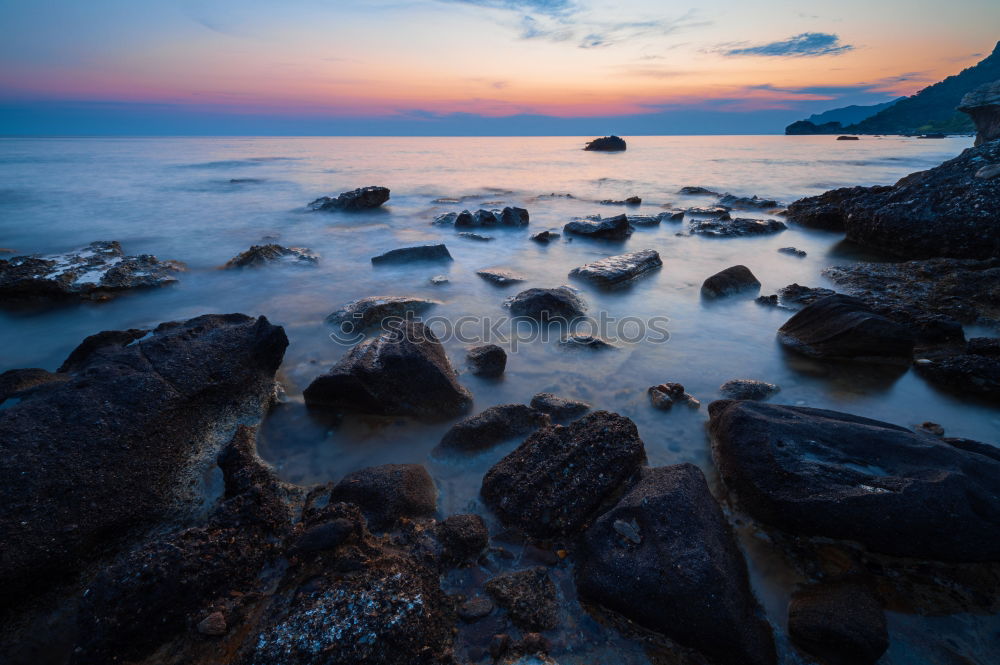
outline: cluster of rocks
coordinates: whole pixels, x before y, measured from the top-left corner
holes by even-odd
[[[458,228],[504,226],[519,227],[528,225],[530,217],[527,209],[516,207],[506,207],[501,210],[492,210],[480,209],[474,212],[465,209],[459,213],[451,212],[440,215],[434,219],[434,224],[443,225],[450,225]]]

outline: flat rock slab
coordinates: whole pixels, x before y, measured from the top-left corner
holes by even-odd
[[[310,209],[316,211],[329,211],[333,210],[354,211],[377,208],[390,199],[390,191],[387,187],[375,186],[369,186],[342,193],[336,197],[321,197],[308,204]]]
[[[327,373],[316,378],[302,393],[308,406],[371,414],[412,416],[424,418],[444,418],[457,416],[465,412],[471,403],[471,394],[457,382],[457,377],[440,342],[429,328],[417,321],[403,321],[378,336],[364,341],[354,347]]]
[[[305,264],[314,264],[318,262],[319,256],[309,249],[300,247],[286,247],[275,244],[253,245],[252,247],[229,260],[223,267],[227,269],[258,267],[277,262],[285,262]]]
[[[536,431],[517,448],[488,471],[484,478],[481,493],[485,502],[506,525],[518,527],[538,539],[575,534],[627,480],[645,460],[644,446],[632,421],[620,415],[599,410],[566,426],[553,425]]]
[[[462,420],[451,427],[441,440],[436,449],[437,452],[477,452],[487,449],[512,438],[526,435],[540,428],[551,424],[550,416],[532,407],[521,404],[508,404],[490,407],[480,413]]]
[[[720,400],[709,406],[713,457],[725,483],[752,517],[791,533],[855,541],[872,550],[896,556],[953,561],[994,561],[1000,559],[1000,539],[982,537],[1000,527],[1000,451],[984,444],[959,447],[938,438],[882,422],[838,412],[749,401]]]
[[[751,592],[746,565],[733,534],[700,469],[690,464],[643,469],[640,477],[611,510],[598,517],[583,535],[577,571],[577,585],[581,595],[624,615],[643,626],[708,655],[715,662],[736,665],[770,665],[776,661],[774,640]]]
[[[568,223],[563,227],[564,232],[592,238],[618,240],[627,238],[632,232],[627,216],[623,214],[613,217],[594,220],[592,219],[575,220]]]
[[[451,261],[452,257],[444,244],[429,244],[400,248],[389,251],[371,258],[372,264],[398,264],[419,261]]]
[[[328,316],[327,322],[339,327],[346,333],[359,332],[371,327],[379,325],[388,319],[402,319],[409,315],[417,314],[439,303],[435,301],[418,298],[401,296],[372,296],[349,302]]]
[[[98,241],[78,250],[62,254],[19,256],[0,260],[0,302],[33,299],[98,298],[129,290],[156,287],[177,282],[176,274],[184,269],[183,264],[175,261],[162,261],[151,255],[125,256],[120,243],[113,241]]]
[[[510,270],[495,268],[478,270],[476,274],[487,281],[497,285],[504,286],[525,281],[524,277]]]
[[[915,338],[909,329],[885,317],[875,313],[860,300],[840,294],[833,294],[819,299],[808,305],[793,316],[779,329],[778,338],[783,345],[795,351],[812,357],[894,364],[908,364],[912,358]]]
[[[530,403],[531,407],[548,414],[556,421],[563,421],[575,419],[590,411],[591,405],[582,401],[565,399],[550,393],[539,393],[534,395]]]
[[[273,378],[288,342],[282,329],[264,319],[235,314],[202,316],[185,322],[164,323],[154,330],[107,331],[86,339],[61,368],[68,377],[23,396],[19,402],[0,411],[0,497],[5,507],[0,516],[0,541],[6,544],[0,562],[0,582],[8,602],[72,575],[98,553],[110,550],[118,539],[193,507],[196,498],[186,495],[194,478],[229,438],[239,418],[259,417],[274,391]]]
[[[609,257],[574,269],[568,274],[572,277],[579,277],[605,286],[628,281],[663,265],[659,255],[655,250],[648,249],[637,252]]]
[[[690,230],[692,234],[716,237],[736,237],[766,235],[783,231],[788,227],[782,222],[771,219],[765,220],[745,218],[736,218],[732,219],[698,219],[691,221]]]

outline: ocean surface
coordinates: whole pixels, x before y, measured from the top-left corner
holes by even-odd
[[[782,386],[772,401],[835,409],[911,427],[926,420],[942,424],[948,435],[1000,441],[1000,413],[935,390],[912,372],[830,365],[791,355],[778,346],[774,333],[791,314],[738,296],[711,303],[702,299],[699,286],[706,277],[736,263],[750,267],[767,295],[790,283],[832,287],[820,270],[859,260],[886,260],[842,241],[841,236],[797,227],[758,239],[686,236],[687,221],[639,228],[622,243],[563,237],[545,246],[529,240],[529,235],[585,215],[648,214],[715,202],[710,198],[677,194],[685,184],[788,202],[838,186],[890,184],[908,173],[932,167],[972,145],[969,137],[932,140],[892,137],[837,142],[831,136],[632,137],[625,153],[583,152],[584,137],[510,138],[73,138],[0,139],[0,246],[21,254],[62,252],[99,240],[119,240],[127,254],[151,254],[187,264],[176,285],[124,295],[109,302],[0,310],[0,370],[37,366],[54,370],[83,338],[100,330],[141,328],[211,312],[261,314],[284,327],[291,342],[278,377],[286,394],[261,429],[259,451],[285,479],[298,483],[334,482],[353,470],[380,463],[424,462],[439,485],[441,514],[483,510],[477,497],[482,474],[517,441],[472,458],[438,459],[430,452],[451,423],[417,424],[405,419],[350,417],[337,425],[305,411],[300,394],[310,381],[331,366],[349,347],[331,339],[326,316],[352,299],[376,295],[410,295],[439,301],[424,317],[435,317],[438,332],[462,317],[493,321],[505,315],[503,300],[524,288],[569,284],[579,289],[593,317],[666,320],[669,337],[621,342],[621,349],[604,353],[565,350],[556,340],[493,340],[510,352],[506,374],[498,381],[469,375],[463,362],[469,339],[446,338],[446,351],[475,398],[474,413],[494,404],[528,401],[537,392],[551,392],[623,414],[636,421],[652,466],[692,461],[716,483],[705,431],[706,407],[728,378],[756,378]],[[995,617],[961,614],[932,618],[894,612],[889,614],[893,644],[882,664],[980,662],[984,641],[999,628]],[[764,540],[741,529],[756,591],[781,636],[787,598],[798,578]],[[648,248],[659,251],[664,266],[622,289],[602,290],[567,277],[572,268],[606,256]],[[585,615],[578,615],[579,639],[563,647],[559,662],[649,662],[643,650]],[[532,217],[528,228],[475,229],[494,238],[484,243],[457,236],[455,228],[431,224],[437,214],[509,205],[525,206]],[[317,265],[280,264],[238,271],[218,269],[235,255],[263,241],[310,248],[321,256]],[[366,185],[387,185],[392,198],[382,209],[354,214],[307,211],[308,201]],[[369,257],[398,246],[445,242],[454,262],[374,267]],[[649,405],[646,388],[674,380],[702,402],[701,410],[656,411]],[[522,283],[499,288],[474,273],[489,266],[509,269],[526,277]],[[633,195],[644,199],[638,209],[597,203]],[[787,245],[807,251],[804,259],[776,252]],[[783,662],[800,662],[792,651],[783,647]],[[442,273],[449,283],[433,286],[429,278]],[[562,593],[573,595],[569,577],[561,580]],[[440,196],[461,199],[460,203],[434,203]]]

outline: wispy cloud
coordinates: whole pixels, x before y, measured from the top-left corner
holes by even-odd
[[[694,10],[690,10],[680,17],[637,21],[615,22],[589,26],[590,30],[577,45],[581,48],[600,48],[645,37],[669,35],[685,29],[710,25],[710,21],[700,19]]]
[[[528,12],[552,16],[569,14],[577,10],[577,4],[571,0],[440,0],[440,1],[460,4],[464,4],[488,8],[512,10],[522,12]]]
[[[807,32],[783,40],[757,45],[748,45],[741,43],[721,44],[716,50],[726,56],[804,57],[813,57],[827,55],[838,55],[854,49],[853,45],[841,44],[839,36],[835,34],[812,32]]]

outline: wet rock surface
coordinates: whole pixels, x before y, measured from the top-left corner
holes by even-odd
[[[382,415],[404,415],[425,418],[439,418],[452,417],[464,413],[471,402],[471,394],[457,382],[456,374],[435,334],[419,321],[405,321],[393,325],[390,330],[356,345],[327,373],[316,378],[303,392],[306,405],[339,410]]]
[[[540,428],[551,424],[550,416],[532,407],[521,404],[508,404],[489,407],[480,413],[462,420],[457,423],[448,430],[435,450],[439,452],[479,452],[512,438],[526,435]]]
[[[477,346],[469,350],[466,357],[471,372],[477,376],[492,378],[501,376],[506,368],[507,354],[502,348],[495,344],[486,344]]]
[[[487,546],[489,539],[489,533],[483,518],[474,514],[457,514],[449,517],[437,525],[437,537],[443,546],[443,556],[447,561],[458,563],[476,559]]]
[[[330,494],[330,501],[356,504],[365,516],[368,526],[374,531],[389,529],[401,517],[411,518],[428,517],[436,513],[437,491],[433,479],[421,464],[387,464],[367,468],[350,473],[334,486]]]
[[[418,261],[451,261],[452,257],[444,244],[429,244],[400,248],[389,251],[371,258],[372,264],[397,264]]]
[[[435,301],[412,297],[400,296],[372,296],[349,302],[328,316],[327,322],[338,327],[345,333],[356,333],[381,324],[388,319],[400,319],[420,313],[439,303]]]
[[[387,187],[375,186],[369,186],[342,193],[336,197],[322,196],[312,202],[307,206],[313,211],[330,211],[334,210],[349,211],[358,211],[379,207],[390,199],[390,191]]]
[[[604,137],[594,139],[588,142],[583,150],[592,151],[625,151],[627,147],[626,142],[621,138],[615,135]]]
[[[1000,505],[994,500],[1000,490],[1000,454],[983,444],[960,447],[926,434],[917,433],[894,425],[839,412],[804,407],[780,406],[760,402],[721,400],[709,406],[713,457],[727,488],[736,495],[740,505],[759,521],[791,533],[855,541],[874,551],[896,556],[951,561],[993,561],[1000,557],[1000,543],[980,536],[1000,526]]]
[[[914,368],[923,378],[932,384],[945,390],[959,395],[980,397],[996,403],[1000,403],[1000,357],[967,353],[931,358],[929,362],[916,363]]]
[[[738,196],[727,193],[719,197],[719,204],[725,206],[733,208],[756,209],[771,209],[779,207],[777,200],[760,198],[756,195],[748,197],[744,196]]]
[[[618,216],[594,220],[588,219],[575,220],[564,225],[563,231],[570,234],[599,239],[621,240],[627,238],[632,232],[627,216],[623,214]]]
[[[686,391],[682,384],[674,382],[667,382],[650,387],[647,391],[652,406],[657,409],[666,411],[671,410],[674,406],[679,404],[694,409],[700,408],[700,402]]]
[[[162,324],[151,332],[101,333],[84,342],[63,368],[68,377],[24,396],[18,403],[0,411],[0,453],[4,459],[0,479],[5,509],[0,517],[0,538],[7,544],[0,565],[0,584],[5,588],[4,601],[9,603],[70,577],[91,561],[113,551],[118,542],[138,530],[193,510],[194,498],[184,492],[187,483],[223,445],[240,418],[259,416],[273,394],[274,376],[288,342],[282,329],[265,320],[236,314],[202,316],[188,321]]]
[[[860,300],[847,296],[836,294],[821,298],[808,305],[793,316],[779,329],[778,340],[788,348],[805,355],[820,358],[895,364],[908,364],[912,357],[915,340],[909,329],[874,312]]]
[[[871,665],[877,662],[890,645],[885,614],[877,598],[865,585],[857,581],[844,580],[807,586],[796,591],[790,602],[788,619],[789,633],[795,644],[831,665]]]
[[[544,567],[537,567],[526,570],[498,575],[487,581],[484,588],[501,608],[505,609],[515,625],[527,631],[539,631],[554,629],[558,623],[557,591],[555,585]]]
[[[589,404],[582,401],[565,399],[550,393],[539,393],[534,395],[530,403],[531,407],[548,414],[556,421],[564,421],[577,418],[588,412],[591,408]]]
[[[841,232],[845,231],[847,213],[845,209],[845,203],[862,196],[870,194],[878,194],[888,192],[891,188],[887,186],[877,186],[875,187],[848,187],[831,190],[819,195],[805,198],[796,201],[789,205],[786,211],[786,217],[791,221],[803,226],[816,229]]]
[[[700,470],[692,464],[643,469],[639,479],[612,508],[597,519],[583,535],[576,580],[580,594],[688,647],[695,649],[719,663],[763,665],[776,662],[774,640],[750,589],[746,565],[732,533]]]
[[[758,291],[761,285],[757,279],[747,267],[742,265],[737,265],[725,269],[711,276],[704,281],[701,288],[701,293],[710,298],[722,297],[750,291]]]
[[[223,267],[229,269],[259,267],[272,263],[283,261],[294,263],[311,264],[318,262],[319,256],[307,248],[297,247],[285,247],[275,244],[253,245],[252,247],[229,260]]]
[[[10,370],[0,373],[0,405],[8,399],[20,399],[36,389],[69,380],[71,376],[66,373],[55,373],[39,368],[27,368]]]
[[[557,232],[546,230],[534,234],[529,238],[532,240],[539,243],[546,244],[559,238],[560,234]]]
[[[719,390],[721,395],[726,399],[745,400],[762,400],[766,399],[780,390],[779,386],[762,381],[750,379],[733,379],[726,382],[720,386]]]
[[[500,286],[504,286],[525,281],[524,277],[510,270],[495,268],[476,270],[476,274],[487,281]]]
[[[515,450],[490,469],[484,477],[481,494],[485,502],[504,523],[516,527],[537,538],[550,538],[577,533],[592,515],[622,487],[645,459],[644,447],[633,421],[616,414],[598,410],[566,426],[552,425],[533,433]]]
[[[570,271],[569,276],[577,277],[603,285],[609,285],[626,282],[663,265],[659,255],[655,250],[648,249],[637,252],[609,257],[598,261],[581,266]]]
[[[764,235],[771,234],[783,231],[787,228],[785,224],[777,220],[769,219],[765,220],[745,218],[736,218],[732,219],[696,219],[691,221],[690,230],[691,234],[718,237],[734,237]]]
[[[561,339],[559,343],[560,347],[567,350],[580,350],[584,349],[592,351],[605,351],[617,349],[617,345],[609,341],[598,336],[581,333],[573,333]]]
[[[511,313],[516,316],[523,316],[542,321],[558,319],[571,320],[584,315],[587,306],[572,288],[562,286],[555,288],[534,288],[523,291],[508,299],[504,302],[504,306],[510,309]]]
[[[126,256],[120,244],[114,241],[98,241],[78,250],[62,254],[18,256],[0,260],[0,301],[36,300],[76,298],[99,299],[111,296],[118,292],[161,286],[177,282],[177,273],[184,269],[183,264],[175,261],[162,261],[151,255]]]

